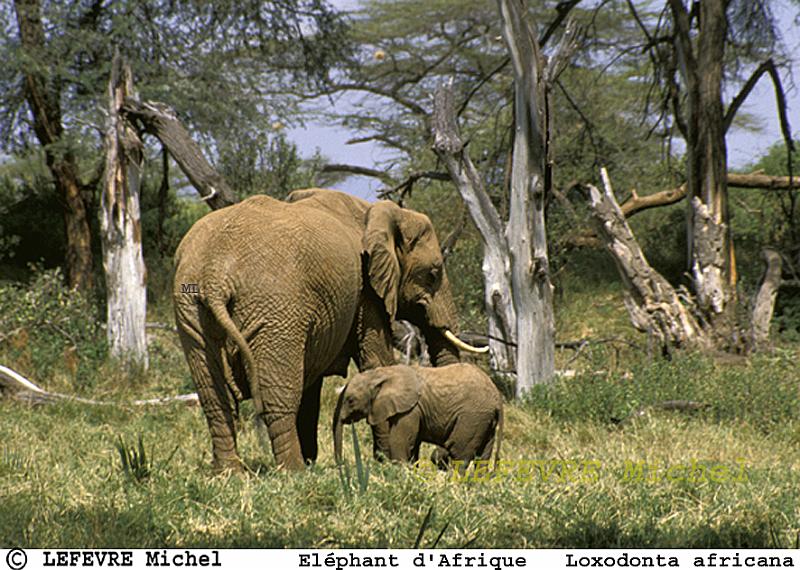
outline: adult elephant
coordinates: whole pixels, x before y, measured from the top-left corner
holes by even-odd
[[[457,330],[456,313],[435,232],[428,217],[385,200],[373,204],[335,190],[310,189],[292,192],[286,203],[261,195],[210,213],[194,224],[177,249],[173,297],[179,334],[211,433],[214,464],[216,469],[242,468],[235,444],[239,402],[252,396],[256,411],[265,422],[277,464],[288,469],[301,469],[307,461],[315,461],[317,454],[317,431],[322,376],[333,374],[345,375],[351,357],[361,370],[395,363],[391,341],[391,321],[397,317],[413,322],[424,332],[434,366],[459,361],[458,348],[471,349],[452,334]]]

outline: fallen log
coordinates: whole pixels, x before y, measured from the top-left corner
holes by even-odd
[[[652,411],[667,411],[690,412],[695,412],[707,409],[711,407],[709,403],[684,400],[668,400],[641,407],[635,410],[623,418],[614,417],[610,418],[611,423],[621,426],[630,422],[635,419],[646,417]]]
[[[25,402],[33,405],[46,404],[55,404],[61,402],[73,402],[90,405],[109,406],[120,406],[129,405],[138,406],[161,405],[180,402],[190,406],[199,405],[199,399],[196,393],[178,395],[159,398],[136,400],[124,403],[94,400],[77,396],[49,392],[44,390],[17,372],[7,367],[0,365],[0,396],[4,396],[14,400]]]

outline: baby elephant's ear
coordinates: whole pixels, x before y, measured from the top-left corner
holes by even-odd
[[[381,423],[398,414],[406,412],[413,408],[419,400],[421,391],[421,383],[419,377],[412,367],[399,365],[387,367],[381,375],[367,418],[370,425],[375,425]]]

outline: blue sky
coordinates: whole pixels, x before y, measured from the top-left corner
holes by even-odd
[[[755,161],[772,144],[782,138],[777,117],[774,91],[771,83],[765,74],[741,109],[755,117],[760,128],[757,133],[733,127],[727,138],[729,167],[740,168]],[[289,131],[290,138],[297,143],[303,156],[311,157],[317,149],[332,162],[352,164],[371,168],[386,155],[379,146],[367,143],[346,146],[345,141],[353,137],[354,133],[345,129],[321,124],[309,124],[304,128],[296,128]],[[775,13],[789,54],[800,54],[800,29],[796,23],[798,8],[787,0],[781,0],[775,4]],[[791,75],[781,73],[788,100],[790,124],[796,139],[800,130],[800,56],[794,60]],[[382,185],[370,177],[352,176],[339,185],[339,189],[367,198],[373,198],[376,190]],[[352,9],[358,5],[357,0],[332,0],[332,4],[341,9]],[[342,98],[338,104],[347,105],[346,98]]]

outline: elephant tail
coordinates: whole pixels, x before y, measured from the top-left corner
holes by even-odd
[[[504,422],[504,412],[502,400],[497,413],[497,420],[496,431],[497,435],[496,442],[495,455],[493,467],[493,470],[497,470],[500,458],[501,458],[501,448],[503,436]]]
[[[257,384],[257,375],[255,359],[249,346],[245,338],[232,319],[223,301],[218,299],[208,299],[207,305],[212,314],[228,336],[232,339],[238,348],[243,358],[245,369],[251,389],[251,393],[257,414],[260,417],[264,410]]]

